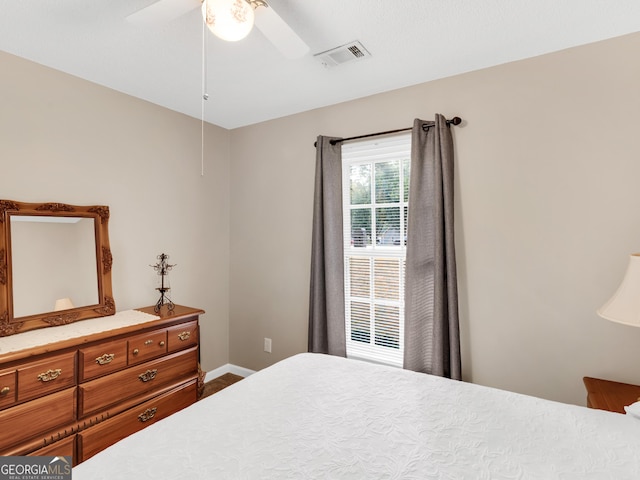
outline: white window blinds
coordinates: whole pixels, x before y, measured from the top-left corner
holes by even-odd
[[[401,367],[403,363],[404,307],[404,286],[411,136],[407,133],[346,144],[342,146],[343,169],[343,221],[345,288],[345,307],[347,356],[393,365]]]

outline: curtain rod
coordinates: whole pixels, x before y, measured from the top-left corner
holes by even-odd
[[[338,143],[353,140],[396,133],[412,130],[413,126],[405,128],[387,131],[379,132],[357,136],[334,140],[330,140],[330,145],[335,145]],[[453,124],[454,125],[459,125],[462,121],[461,117],[453,117],[455,118],[445,120],[447,125]],[[423,130],[427,130],[431,125],[423,124]],[[314,142],[314,147],[317,147],[317,142]]]

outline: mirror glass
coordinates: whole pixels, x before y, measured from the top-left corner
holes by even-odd
[[[13,317],[17,318],[47,312],[98,304],[98,293],[95,231],[94,218],[72,217],[38,216],[10,215],[12,266]]]

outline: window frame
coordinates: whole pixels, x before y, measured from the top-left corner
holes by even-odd
[[[406,226],[408,206],[408,191],[405,187],[404,168],[410,167],[411,139],[411,132],[358,141],[342,145],[343,243],[344,247],[343,258],[344,269],[345,327],[348,357],[399,367],[403,367],[404,337],[404,286],[406,263]],[[399,161],[398,202],[377,202],[376,187],[376,163]],[[386,259],[399,260],[398,269],[398,294],[395,300],[376,297],[376,280],[380,281],[380,277],[375,275],[374,268],[376,259]],[[376,322],[375,311],[376,307],[398,308],[398,348],[376,345]],[[377,239],[378,235],[376,226],[377,208],[400,208],[399,228],[400,234],[399,245],[390,245],[378,244]],[[369,173],[369,203],[351,205],[351,166],[371,165]],[[364,258],[369,259],[369,293],[368,298],[352,294],[350,265],[351,259]],[[351,302],[369,303],[369,343],[352,339]],[[356,246],[352,240],[351,212],[358,209],[369,209],[371,213],[370,228],[370,243],[368,237],[363,245]],[[410,178],[406,174],[406,182]]]

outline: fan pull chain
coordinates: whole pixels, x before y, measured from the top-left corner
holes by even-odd
[[[204,141],[204,126],[205,104],[209,96],[207,92],[207,48],[205,22],[203,20],[202,25],[202,76],[202,87],[201,110],[201,176],[204,177],[204,156],[205,152]]]

